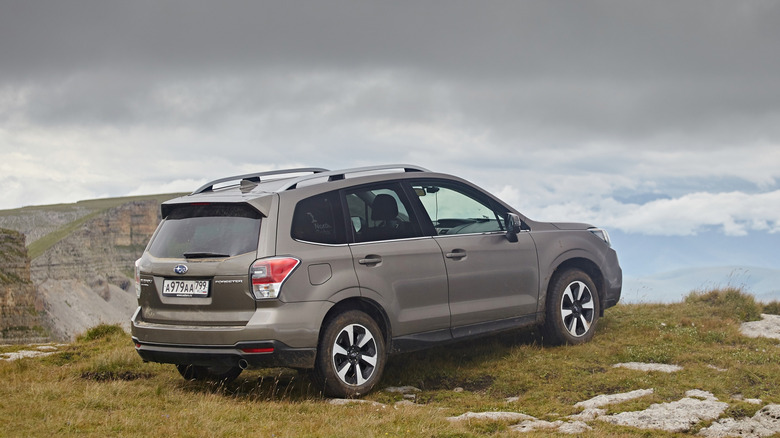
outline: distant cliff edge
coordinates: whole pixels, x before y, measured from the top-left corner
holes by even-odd
[[[3,249],[0,255],[0,297],[3,311],[0,326],[3,332],[0,342],[14,342],[35,341],[44,338],[66,341],[100,323],[119,323],[127,329],[136,305],[133,279],[134,261],[139,258],[160,220],[160,202],[178,195],[153,196],[85,201],[77,203],[0,211],[0,226],[17,230],[3,230]],[[25,237],[20,231],[28,235],[27,249],[24,247]]]

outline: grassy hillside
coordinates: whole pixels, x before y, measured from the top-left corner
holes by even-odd
[[[22,232],[27,232],[31,229],[40,228],[46,229],[48,232],[28,244],[28,252],[31,259],[38,257],[48,249],[87,222],[105,211],[129,202],[151,200],[162,202],[184,194],[178,193],[176,194],[166,194],[124,197],[98,199],[81,201],[74,203],[23,207],[18,209],[0,210],[0,225]]]
[[[688,389],[707,390],[729,405],[723,415],[731,417],[752,416],[760,407],[739,400],[757,398],[765,403],[780,403],[780,351],[775,340],[746,338],[738,332],[741,321],[758,318],[760,309],[752,298],[735,289],[690,296],[683,303],[619,305],[607,311],[592,342],[581,346],[546,347],[533,331],[522,331],[391,358],[380,387],[410,385],[420,388],[413,405],[393,405],[404,396],[377,390],[365,398],[382,404],[331,405],[314,390],[307,377],[291,370],[277,369],[245,371],[235,382],[225,385],[184,381],[171,365],[144,364],[134,351],[128,335],[113,326],[99,326],[51,356],[0,363],[0,435],[27,436],[261,436],[266,437],[325,436],[434,436],[438,437],[519,436],[509,429],[510,422],[476,420],[454,423],[445,418],[469,411],[516,411],[551,421],[581,411],[572,405],[598,395],[653,388],[655,393],[609,407],[610,413],[644,409],[654,403],[679,400]],[[589,423],[593,429],[582,436],[676,436],[613,425],[596,420]],[[684,370],[674,373],[644,372],[612,367],[617,363],[636,361],[681,365]],[[693,436],[705,423],[682,435]],[[0,346],[0,353],[22,348]],[[523,436],[547,436],[546,432],[534,432]]]

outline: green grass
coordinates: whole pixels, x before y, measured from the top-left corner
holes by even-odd
[[[155,200],[160,203],[172,198],[183,195],[181,192],[177,194],[168,194],[110,198],[82,201],[72,204],[61,204],[29,207],[25,207],[17,209],[0,211],[0,215],[12,215],[29,213],[37,210],[48,211],[70,211],[76,208],[82,208],[92,211],[87,214],[34,241],[28,245],[28,254],[31,259],[37,258],[54,245],[89,221],[108,210],[129,202],[151,200]]]
[[[607,408],[612,412],[643,409],[654,403],[679,400],[688,389],[705,389],[729,404],[728,416],[751,416],[758,408],[735,398],[760,398],[766,403],[780,403],[780,350],[777,341],[742,337],[738,326],[761,308],[751,297],[739,291],[722,290],[689,296],[684,302],[666,305],[644,304],[619,305],[607,311],[592,342],[579,346],[547,346],[534,330],[519,331],[390,358],[380,387],[410,385],[420,388],[416,406],[392,407],[403,396],[377,391],[364,398],[386,404],[386,408],[366,404],[342,406],[328,405],[305,375],[286,369],[247,370],[234,382],[226,385],[184,381],[171,365],[142,363],[126,334],[112,326],[97,326],[54,355],[0,363],[0,436],[260,436],[264,437],[333,436],[517,437],[506,422],[481,421],[450,423],[445,417],[471,411],[517,411],[550,421],[580,411],[572,405],[598,395],[653,388],[654,394]],[[593,421],[593,430],[582,436],[689,436],[693,435],[650,432]],[[684,370],[671,374],[642,372],[612,367],[616,362],[641,361],[682,365]],[[548,436],[553,433],[542,431],[520,436]],[[0,353],[18,348],[0,346]],[[506,397],[518,397],[517,401],[507,402]]]

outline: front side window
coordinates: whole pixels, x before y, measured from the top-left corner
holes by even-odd
[[[330,192],[308,198],[301,201],[297,204],[293,215],[292,238],[303,241],[327,244],[340,244],[347,243],[338,192]]]
[[[261,220],[261,214],[250,206],[242,204],[189,204],[174,208],[162,222],[159,230],[149,247],[149,253],[155,257],[166,258],[183,258],[231,257],[257,250]]]
[[[504,219],[507,211],[473,189],[452,183],[424,182],[422,183],[413,183],[412,186],[428,215],[438,235],[467,234],[477,233],[498,232],[505,230]]]
[[[348,190],[345,195],[352,227],[356,242],[378,241],[418,237],[422,236],[422,230],[400,185],[392,183],[384,185]]]

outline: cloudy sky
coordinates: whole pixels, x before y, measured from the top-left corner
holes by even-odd
[[[463,176],[495,192],[534,219],[586,221],[602,225],[620,235],[664,238],[729,237],[732,245],[780,240],[780,1],[489,1],[485,2],[243,1],[0,1],[0,209],[111,196],[192,190],[204,181],[226,175],[301,165],[334,168],[384,163],[411,163]]]

